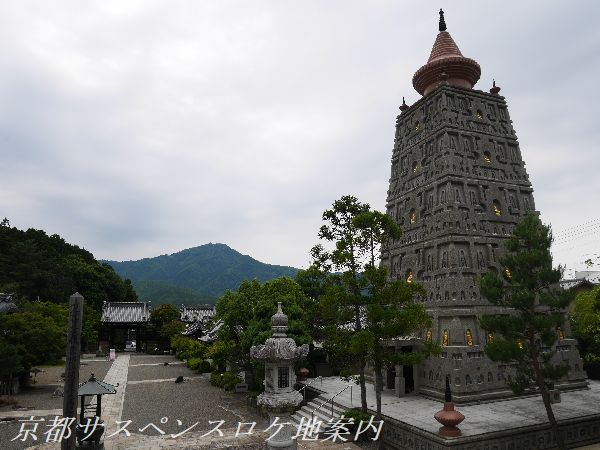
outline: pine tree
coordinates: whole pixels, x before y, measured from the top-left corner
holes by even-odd
[[[484,351],[493,361],[513,362],[517,375],[509,384],[516,394],[537,388],[541,394],[546,411],[559,448],[566,449],[551,406],[549,389],[553,381],[565,376],[569,366],[555,363],[553,347],[562,332],[562,328],[565,318],[564,312],[569,302],[569,295],[558,286],[563,272],[561,268],[553,268],[550,250],[552,235],[550,227],[543,225],[537,216],[529,215],[516,226],[511,237],[506,242],[507,254],[499,259],[503,269],[501,277],[491,272],[482,277],[480,284],[482,295],[495,305],[510,309],[511,313],[481,317],[481,326],[490,336]]]

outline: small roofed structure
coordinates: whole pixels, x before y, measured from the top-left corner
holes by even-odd
[[[0,314],[5,314],[12,313],[18,311],[18,308],[14,302],[14,294],[0,293]]]
[[[90,424],[95,423],[89,418],[85,418],[85,396],[96,396],[95,415],[97,423],[99,425],[103,423],[100,419],[101,413],[101,401],[102,395],[111,394],[116,394],[116,390],[118,383],[116,386],[96,379],[93,372],[88,381],[81,384],[78,389],[78,395],[81,400],[79,424],[77,431],[77,436],[80,443],[83,441],[87,443],[93,442],[98,443],[104,431],[104,426],[99,426],[93,431],[89,432]]]
[[[185,323],[206,322],[214,317],[216,310],[215,305],[207,304],[203,304],[201,305],[182,305],[181,310],[180,308],[181,314],[180,320]]]
[[[145,332],[150,320],[151,310],[151,302],[105,302],[103,306],[101,321],[102,327],[100,331],[100,348],[103,352],[107,353],[110,348],[125,349],[125,342],[135,342],[135,351],[144,351],[143,341],[145,338]]]

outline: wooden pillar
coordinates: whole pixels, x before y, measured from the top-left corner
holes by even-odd
[[[66,357],[65,379],[63,405],[63,418],[77,418],[77,399],[79,380],[80,352],[83,309],[84,298],[79,293],[75,293],[70,297],[69,310],[70,308],[68,328]],[[75,427],[75,420],[70,428],[72,429],[69,438],[61,440],[61,450],[70,450],[75,449],[76,444]]]

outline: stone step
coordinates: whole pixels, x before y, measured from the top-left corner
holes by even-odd
[[[298,426],[304,417],[305,423],[313,417],[313,416],[324,423],[328,423],[332,418],[331,411],[332,413],[331,404],[328,402],[322,405],[328,399],[318,397],[317,398],[309,402],[300,409],[295,412],[292,416],[292,420],[294,425]],[[333,409],[333,418],[339,418],[346,410],[346,408],[339,405],[334,402]],[[317,409],[320,405],[321,409]]]
[[[327,402],[326,404],[322,405],[323,401],[317,400],[319,401],[311,401],[304,406],[308,407],[311,411],[321,406],[318,412],[322,412],[326,415],[331,416],[331,402]],[[342,414],[348,409],[339,405],[334,402],[333,406],[334,416],[340,417]]]

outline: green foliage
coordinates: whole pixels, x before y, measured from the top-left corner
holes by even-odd
[[[0,226],[0,291],[15,292],[19,297],[34,300],[38,298],[55,303],[63,303],[76,291],[84,296],[88,305],[99,312],[104,301],[136,301],[137,297],[130,283],[121,279],[109,265],[99,263],[88,251],[67,243],[58,235],[47,236],[44,231],[32,229],[22,231],[7,224]]]
[[[573,304],[573,311],[571,317],[571,323],[574,336],[577,337],[583,359],[585,368],[589,377],[595,379],[600,379],[600,286],[596,286],[589,292],[578,292]]]
[[[569,295],[557,286],[561,276],[561,268],[553,269],[550,251],[552,236],[549,227],[543,225],[537,217],[530,215],[516,226],[510,239],[506,242],[507,254],[499,259],[503,269],[502,278],[493,273],[486,274],[482,279],[480,285],[482,293],[492,304],[513,309],[513,313],[481,317],[481,324],[484,329],[499,336],[485,346],[485,352],[494,361],[513,362],[518,373],[511,385],[514,392],[522,392],[530,387],[544,385],[547,381],[562,378],[568,371],[568,366],[551,363],[553,353],[549,350],[557,339],[557,327],[561,327],[565,318],[563,312],[569,301]]]
[[[85,302],[84,303],[84,308],[82,328],[82,338],[81,347],[82,351],[96,351],[96,346],[98,339],[98,335],[101,325],[101,313]],[[68,324],[68,314],[65,318]]]
[[[224,323],[219,332],[218,341],[214,343],[209,353],[214,360],[216,364],[222,364],[225,360],[237,368],[250,367],[249,351],[251,346],[264,343],[267,338],[271,336],[271,317],[277,310],[277,302],[282,302],[283,309],[289,319],[288,336],[294,339],[298,345],[311,343],[310,324],[313,302],[305,296],[300,286],[293,280],[289,278],[279,278],[261,284],[256,280],[242,282],[236,292],[227,291],[219,300],[217,304],[217,318],[223,320]]]
[[[223,368],[226,364],[228,360],[238,353],[236,349],[236,345],[234,341],[220,338],[209,347],[206,352],[206,357],[213,360],[214,363],[217,368]]]
[[[242,380],[239,376],[232,372],[212,372],[210,378],[210,383],[216,387],[220,387],[228,391],[234,390],[235,385],[242,382]]]
[[[152,281],[166,283],[171,286],[191,289],[194,293],[216,297],[223,295],[227,290],[234,290],[245,280],[256,279],[260,281],[265,281],[284,276],[294,276],[297,270],[291,267],[271,265],[259,262],[247,255],[243,255],[223,244],[208,244],[171,254],[134,261],[119,262],[109,261],[112,266],[121,276],[131,279],[137,287],[142,282]],[[155,288],[162,289],[161,285],[151,284],[146,286],[146,298],[156,296]]]
[[[167,324],[174,320],[178,320],[180,317],[180,312],[175,306],[168,304],[162,304],[153,309],[152,308],[150,319],[151,322],[156,328],[161,329],[163,325]]]
[[[0,338],[0,379],[14,375],[22,371],[24,368],[22,364],[23,358],[22,353],[23,349],[21,345],[14,345],[4,338]],[[0,318],[0,325],[2,322]]]
[[[2,333],[0,337],[0,362],[3,362],[0,372],[4,375],[21,371],[27,371],[33,366],[55,362],[65,355],[68,308],[64,305],[58,305],[48,302],[42,302],[28,303],[24,302],[19,304],[20,312],[0,316],[0,329]]]
[[[187,367],[194,371],[198,373],[206,373],[211,372],[211,366],[209,362],[200,358],[192,358],[187,361]]]
[[[210,383],[214,386],[218,387],[222,387],[223,383],[222,381],[223,379],[223,374],[224,373],[215,371],[211,373],[210,378]]]
[[[173,337],[181,334],[185,329],[185,325],[181,321],[177,320],[172,320],[169,322],[164,324],[161,328],[160,332],[160,336],[171,339]]]
[[[176,357],[181,360],[185,359],[189,360],[195,358],[204,358],[207,353],[207,345],[195,339],[194,339],[180,335],[176,335],[171,338],[171,347],[176,353]]]
[[[384,341],[400,336],[408,336],[420,331],[430,325],[430,320],[423,307],[412,302],[414,298],[425,295],[424,288],[420,284],[388,280],[386,269],[377,267],[376,260],[382,247],[391,239],[396,239],[401,236],[401,231],[393,219],[387,215],[370,209],[370,205],[361,203],[353,196],[344,196],[333,204],[333,208],[322,213],[325,224],[320,228],[319,238],[329,243],[330,249],[326,249],[321,243],[311,250],[315,268],[310,276],[303,274],[303,284],[319,295],[319,315],[322,319],[323,334],[326,338],[324,347],[331,356],[331,360],[345,368],[358,366],[362,410],[366,411],[366,393],[364,372],[367,362],[372,363],[376,374],[377,410],[379,416],[381,409],[382,371],[387,364],[417,364],[427,355],[437,350],[434,345],[428,345],[425,352],[419,352],[398,354],[388,351]],[[338,274],[327,276],[313,272],[319,269],[324,273],[333,270]]]

